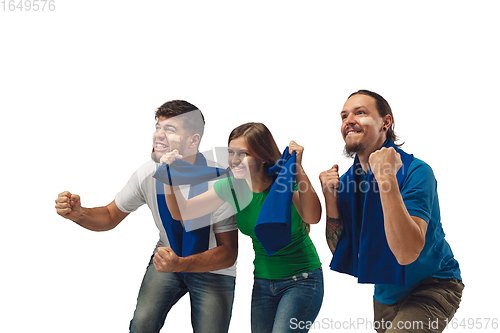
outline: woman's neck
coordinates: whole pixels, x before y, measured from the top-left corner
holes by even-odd
[[[251,191],[255,193],[260,193],[265,191],[272,183],[273,182],[273,178],[263,173],[258,173],[249,179],[245,179]]]

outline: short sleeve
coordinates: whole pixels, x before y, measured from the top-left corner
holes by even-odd
[[[146,203],[146,197],[144,192],[141,186],[142,182],[138,174],[140,170],[137,170],[130,178],[127,183],[119,193],[115,197],[115,203],[120,210],[126,213],[130,213],[136,210],[141,206]]]
[[[222,200],[227,201],[231,196],[231,191],[229,182],[229,178],[226,178],[228,177],[218,180],[214,183],[213,187],[216,193]]]
[[[437,191],[437,183],[431,167],[421,160],[414,158],[408,169],[408,174],[403,183],[401,193],[404,203],[409,214],[423,219],[428,223],[429,223],[431,216],[435,198]]]
[[[252,202],[253,196],[253,192],[249,189],[247,184],[244,179],[236,179],[233,177],[226,177],[215,182],[213,186],[216,193],[221,199],[229,203],[234,211],[234,212],[239,213],[244,209]]]
[[[234,211],[228,202],[225,202],[222,206],[212,213],[213,229],[214,233],[220,233],[232,231],[237,229],[237,224],[235,216]]]
[[[232,209],[233,212],[238,212],[239,210],[239,205],[237,208],[235,201],[234,193],[235,193],[233,188],[232,187],[233,182],[228,178],[226,177],[215,182],[213,186],[214,189],[216,193],[219,197],[220,198],[228,203]]]

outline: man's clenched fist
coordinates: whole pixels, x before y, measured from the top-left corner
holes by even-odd
[[[177,159],[182,159],[183,157],[184,156],[180,155],[177,149],[174,149],[174,150],[163,155],[160,160],[160,164],[165,164],[170,165]]]
[[[61,215],[63,217],[74,221],[80,216],[81,212],[81,204],[79,195],[72,194],[68,191],[63,191],[65,192],[60,193],[55,201],[56,205],[55,206],[57,214]]]
[[[330,169],[322,172],[319,177],[322,187],[323,192],[325,196],[332,196],[336,197],[338,189],[340,185],[340,178],[338,170],[338,165],[336,164]]]
[[[181,270],[180,263],[180,259],[173,250],[169,247],[159,247],[153,258],[153,263],[157,271],[165,273],[170,272],[180,272]]]
[[[369,157],[369,161],[370,167],[377,181],[379,182],[384,180],[383,177],[387,176],[392,177],[396,177],[397,172],[402,166],[401,156],[396,151],[393,147],[387,148],[384,147],[379,150],[372,153]]]

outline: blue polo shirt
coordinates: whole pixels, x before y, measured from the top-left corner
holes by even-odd
[[[408,169],[408,174],[405,179],[400,190],[406,208],[410,216],[414,216],[424,219],[428,224],[424,248],[417,260],[413,263],[407,266],[407,274],[417,273],[419,269],[425,266],[428,254],[437,251],[442,254],[443,259],[440,265],[441,269],[430,276],[443,279],[448,279],[455,278],[461,280],[459,265],[454,257],[450,247],[444,238],[445,236],[440,219],[440,211],[437,190],[437,182],[430,166],[421,160],[414,158]],[[424,280],[422,280],[407,288],[390,284],[375,284],[374,299],[378,302],[384,304],[394,304],[406,296]],[[364,182],[362,174],[358,181]],[[362,196],[364,202],[364,194],[357,194]]]

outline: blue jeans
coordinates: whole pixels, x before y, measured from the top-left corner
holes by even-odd
[[[307,332],[307,322],[313,323],[321,308],[323,297],[323,276],[322,269],[319,268],[313,271],[282,279],[276,280],[271,280],[259,278],[254,278],[254,284],[252,296],[251,315],[251,327],[253,333],[260,333]]]
[[[228,331],[234,298],[235,277],[210,273],[159,273],[155,268],[151,260],[147,269],[139,292],[136,309],[130,324],[130,333],[159,332],[163,325],[169,311],[180,298],[189,292],[191,304],[191,319],[193,331],[197,333],[219,333]]]

